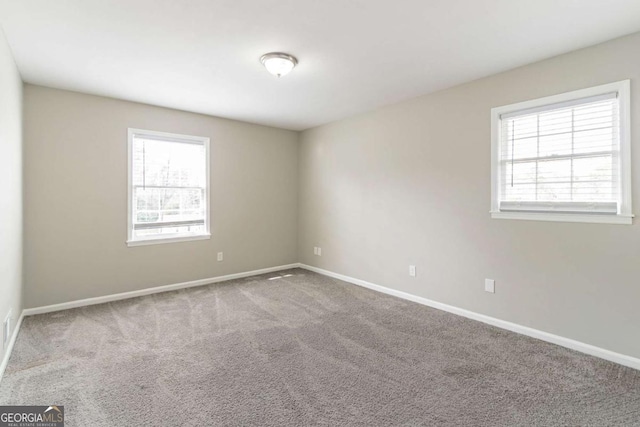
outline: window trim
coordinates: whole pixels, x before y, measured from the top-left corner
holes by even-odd
[[[195,136],[139,129],[135,128],[128,128],[128,169],[127,173],[128,177],[127,188],[127,238],[126,243],[128,247],[190,241],[211,239],[210,228],[210,189],[211,185],[210,176],[210,137]],[[134,239],[133,236],[133,205],[132,207],[133,185],[132,169],[133,163],[133,140],[134,136],[148,136],[154,139],[164,139],[170,141],[195,142],[204,146],[205,150],[206,181],[205,202],[205,233],[178,233],[168,236],[156,236]]]
[[[630,79],[597,86],[493,108],[491,110],[491,219],[511,219],[549,221],[592,223],[625,224],[629,225],[633,223],[631,177],[631,142],[630,138],[631,128],[630,103]],[[500,211],[499,204],[500,189],[499,174],[500,161],[499,157],[500,141],[501,116],[510,113],[537,108],[559,103],[568,102],[578,99],[601,95],[617,91],[619,100],[620,132],[620,205],[618,214],[539,212],[528,212]]]

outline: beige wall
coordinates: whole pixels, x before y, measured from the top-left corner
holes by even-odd
[[[22,211],[22,95],[23,85],[1,27],[0,29],[0,195],[0,264],[0,326],[10,311],[12,315],[12,333],[22,310]],[[4,350],[2,344],[2,332],[0,327],[0,362],[4,356]]]
[[[301,133],[30,85],[25,85],[25,307],[34,307],[292,263],[298,261],[640,358],[637,327],[640,323],[640,226],[490,220],[490,111],[492,107],[624,79],[632,78],[632,138],[635,206],[640,202],[638,127],[640,106],[640,33]],[[206,136],[212,140],[212,240],[134,247],[126,247],[127,148],[126,133],[128,127]],[[20,305],[20,209],[20,81],[5,46],[0,43],[1,90],[11,101],[0,104],[2,184],[15,203],[1,211],[3,295],[13,295],[0,303],[0,314]],[[497,294],[483,292],[483,278],[496,279]],[[408,264],[418,265],[418,278],[408,277]],[[313,246],[322,246],[323,257],[313,256]],[[214,261],[218,250],[226,253],[223,263]]]
[[[29,85],[25,90],[25,307],[34,307],[253,270],[297,262],[297,193],[297,133],[283,130],[111,99]],[[211,137],[211,220],[212,238],[207,240],[134,247],[127,246],[127,127]],[[224,251],[224,262],[216,262],[217,251]]]
[[[299,258],[301,262],[427,298],[640,358],[640,218],[633,226],[500,220],[490,220],[490,108],[498,106],[625,79],[632,78],[632,108],[633,194],[636,208],[640,203],[640,33],[402,103],[370,113],[303,132],[299,152]],[[485,277],[496,279],[496,294],[483,291]],[[417,264],[418,277],[408,276],[408,265]],[[322,257],[313,256],[313,246],[322,246]]]

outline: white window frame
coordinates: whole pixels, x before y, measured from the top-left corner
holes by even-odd
[[[210,239],[210,157],[210,138],[206,137],[195,136],[162,132],[132,128],[128,128],[128,233],[128,237],[126,242],[129,247],[137,246],[170,243]],[[151,236],[134,239],[133,230],[133,164],[133,140],[135,136],[140,137],[148,136],[152,139],[165,140],[179,142],[195,142],[200,143],[204,146],[205,152],[206,169],[205,212],[205,231],[202,233],[185,233],[166,236]]]
[[[572,222],[622,224],[632,224],[633,219],[632,206],[631,173],[630,120],[630,79],[593,87],[494,108],[491,111],[491,136],[492,140],[491,155],[491,217],[495,219],[509,219]],[[500,211],[500,164],[501,116],[507,114],[539,107],[543,107],[584,98],[612,93],[617,92],[619,100],[620,130],[619,136],[620,150],[620,171],[621,183],[617,214],[578,213],[528,212]]]

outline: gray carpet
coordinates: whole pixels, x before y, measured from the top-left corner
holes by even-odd
[[[295,268],[290,271],[25,318],[7,370],[0,387],[0,404],[64,405],[68,426],[199,425],[247,425],[270,426],[314,425],[499,426],[623,426],[640,425],[640,372],[523,336]]]

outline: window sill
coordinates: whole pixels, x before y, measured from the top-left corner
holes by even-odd
[[[211,234],[201,234],[197,235],[191,235],[175,237],[170,237],[154,238],[135,240],[129,240],[126,242],[129,247],[149,245],[161,244],[182,242],[200,240],[206,240],[211,238]]]
[[[491,211],[491,217],[494,219],[505,219],[526,220],[541,221],[564,222],[591,223],[611,224],[632,225],[634,215],[613,215],[591,214],[552,213],[542,212],[509,212]]]

